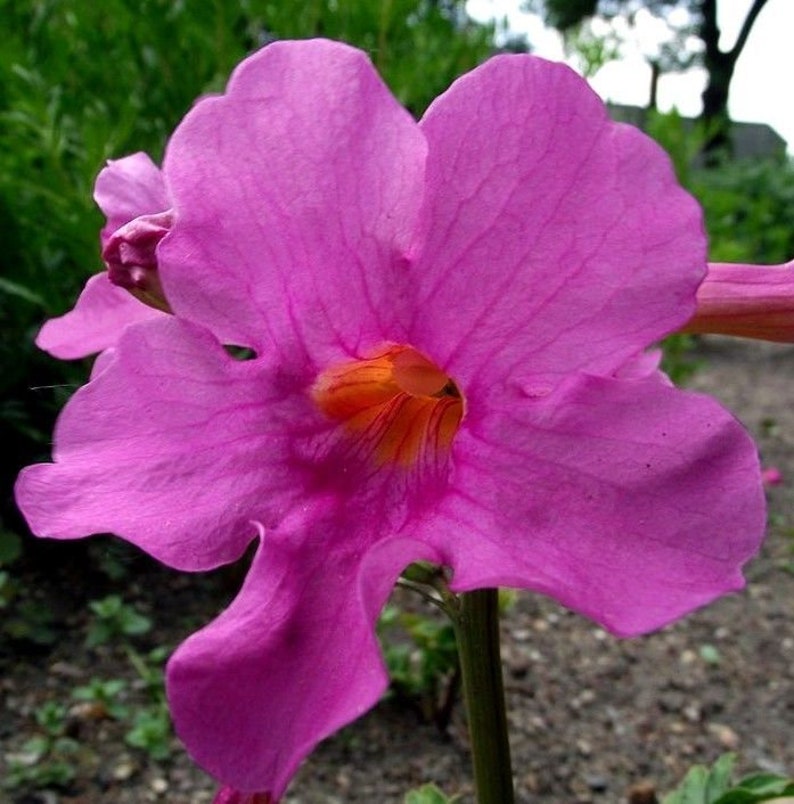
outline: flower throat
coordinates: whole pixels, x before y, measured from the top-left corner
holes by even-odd
[[[424,356],[409,346],[398,345],[386,348],[372,358],[353,361],[328,369],[320,374],[312,389],[313,399],[323,413],[340,422],[347,432],[358,441],[363,451],[370,453],[377,466],[392,463],[408,468],[423,459],[434,459],[447,454],[463,416],[463,398],[454,381]]]

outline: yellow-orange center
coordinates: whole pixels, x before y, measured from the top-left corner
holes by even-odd
[[[349,434],[363,440],[378,466],[391,462],[407,468],[432,451],[434,456],[446,452],[451,445],[463,415],[463,399],[455,383],[428,359],[411,347],[399,345],[389,347],[370,359],[353,361],[329,369],[320,374],[312,389],[312,395],[317,405],[327,416],[340,422]]]

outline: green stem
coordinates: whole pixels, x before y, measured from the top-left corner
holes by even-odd
[[[474,770],[477,804],[513,804],[514,796],[499,643],[498,589],[484,589],[461,594],[455,625],[469,728]]]

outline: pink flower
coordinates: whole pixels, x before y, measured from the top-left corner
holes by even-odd
[[[742,427],[712,399],[670,387],[641,352],[691,318],[706,261],[699,208],[677,185],[662,150],[633,128],[612,123],[587,84],[566,67],[527,56],[498,56],[454,83],[417,124],[393,99],[363,54],[339,43],[311,41],[272,44],[238,66],[225,95],[199,101],[171,138],[163,168],[175,212],[172,230],[158,245],[160,280],[174,314],[129,326],[105,366],[67,405],[56,428],[54,463],[29,467],[18,480],[17,499],[35,533],[63,540],[111,530],[177,569],[205,570],[236,559],[255,538],[259,547],[239,596],[214,622],[188,639],[169,661],[168,692],[178,732],[197,761],[227,785],[280,797],[299,763],[317,742],[372,707],[388,684],[373,625],[401,569],[417,559],[448,566],[454,592],[494,586],[522,587],[546,594],[623,636],[651,631],[743,584],[740,567],[757,550],[765,523],[757,451]],[[237,360],[221,344],[248,347],[255,357]]]
[[[170,205],[162,173],[146,154],[137,153],[119,160],[111,160],[97,177],[94,198],[108,219],[101,233],[103,256],[109,269],[89,279],[73,310],[44,324],[36,340],[37,345],[54,356],[63,359],[80,358],[112,347],[125,327],[129,324],[161,317],[168,308],[160,286],[154,250],[171,225]]]
[[[768,488],[780,485],[784,483],[784,477],[781,471],[777,467],[771,466],[763,469],[761,475],[763,485]]]
[[[683,331],[692,333],[714,333],[790,343],[794,342],[794,261],[782,265],[766,266],[715,263],[709,264],[707,276],[697,292],[697,311]]]

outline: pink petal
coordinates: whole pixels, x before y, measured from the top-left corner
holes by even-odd
[[[140,216],[164,211],[171,206],[162,173],[147,154],[139,152],[117,160],[110,160],[97,177],[94,193],[94,199],[108,220],[102,232],[103,247],[106,239],[118,228]]]
[[[698,290],[696,314],[683,331],[694,333],[716,333],[790,343],[794,343],[794,261],[782,265],[770,266],[713,263],[709,264],[706,278]]]
[[[103,350],[115,344],[124,328],[131,324],[161,316],[159,312],[144,304],[126,291],[111,284],[106,274],[99,274],[89,279],[74,308],[62,316],[46,321],[35,341],[40,348],[61,359],[81,358]],[[162,212],[170,206],[162,173],[146,154],[140,152],[118,160],[110,160],[96,180],[94,198],[108,219],[101,233],[103,249],[115,231],[138,217]]]
[[[55,357],[62,359],[72,359],[81,358],[106,349],[115,344],[124,328],[131,324],[161,317],[165,314],[140,302],[126,290],[110,283],[106,272],[90,278],[72,310],[62,316],[48,320],[42,327],[36,339],[37,346]]]
[[[424,545],[405,540],[387,541],[369,549],[374,537],[356,516],[345,515],[338,509],[316,514],[307,532],[300,534],[277,530],[266,534],[238,598],[211,624],[188,639],[176,652],[167,666],[167,690],[177,732],[197,762],[225,783],[241,791],[266,791],[278,799],[301,761],[321,739],[361,715],[377,702],[388,681],[374,633],[375,620],[401,570],[412,560],[437,560],[438,555]]]
[[[298,469],[287,465],[294,457],[296,446],[284,421],[306,428],[313,412],[302,388],[295,390],[284,377],[274,381],[259,360],[235,361],[205,330],[167,316],[126,329],[118,346],[87,385],[78,390],[61,413],[55,432],[54,463],[29,466],[17,479],[16,498],[34,534],[65,539],[110,531],[136,544],[166,564],[188,570],[206,569],[237,558],[256,534],[255,521],[266,523],[282,518],[303,490]]]
[[[667,157],[657,145],[636,129],[609,122],[602,101],[566,66],[523,56],[499,56],[463,77],[433,103],[420,124],[429,141],[426,249],[413,273],[417,300],[409,338],[415,347],[429,354],[472,394],[472,386],[516,381],[530,374],[560,374],[573,370],[612,374],[625,360],[682,324],[694,308],[695,292],[705,270],[706,245],[698,205],[678,185]]]
[[[668,376],[659,368],[663,357],[663,352],[661,348],[654,348],[642,352],[630,359],[616,370],[613,375],[617,378],[634,380],[647,379],[653,379],[669,386],[673,385]]]
[[[743,586],[740,568],[756,551],[763,537],[765,509],[755,446],[741,425],[709,398],[666,387],[654,380],[628,381],[584,377],[572,379],[545,397],[524,397],[518,390],[488,417],[473,421],[457,440],[455,485],[441,506],[443,515],[422,528],[428,539],[439,546],[454,569],[453,587],[457,590],[491,586],[528,588],[548,595],[621,635],[635,635],[658,628],[727,592]]]
[[[393,288],[410,249],[423,191],[424,139],[408,113],[397,104],[363,53],[338,43],[316,40],[274,43],[245,60],[235,71],[225,96],[200,100],[175,132],[166,151],[165,168],[179,223],[159,249],[165,293],[176,313],[205,324],[231,342],[289,356],[311,350],[315,356],[356,352],[360,344],[384,341],[401,300]]]

